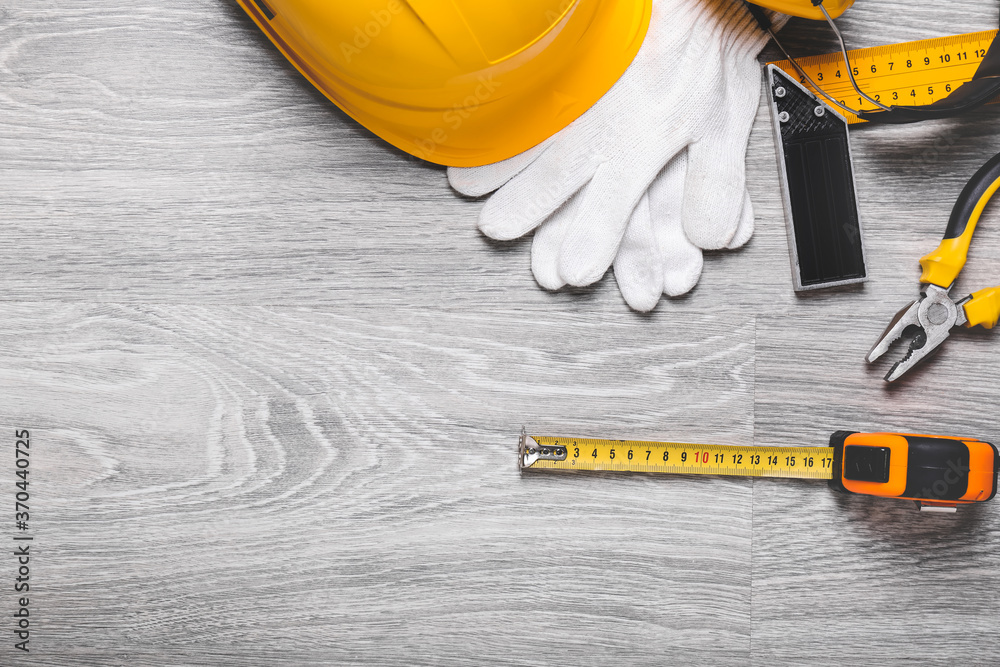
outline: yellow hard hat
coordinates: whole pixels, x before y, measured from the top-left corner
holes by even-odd
[[[371,131],[406,152],[428,161],[451,166],[479,166],[511,157],[543,141],[576,119],[604,94],[628,67],[640,46],[649,23],[652,0],[325,0],[236,0],[293,65],[330,100]]]

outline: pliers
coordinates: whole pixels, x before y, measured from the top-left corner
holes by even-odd
[[[934,353],[949,336],[952,329],[959,326],[993,328],[1000,319],[1000,287],[986,289],[957,300],[948,294],[966,262],[971,241],[980,217],[986,205],[1000,187],[1000,153],[983,166],[971,179],[960,194],[952,212],[944,239],[936,250],[920,259],[922,269],[920,298],[899,311],[866,357],[870,364],[885,354],[895,341],[905,336],[910,338],[909,348],[902,360],[894,364],[884,379],[888,382],[895,381]]]

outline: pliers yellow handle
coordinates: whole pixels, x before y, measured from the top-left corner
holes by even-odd
[[[957,326],[994,328],[1000,320],[1000,287],[985,289],[959,300],[952,299],[948,293],[966,263],[969,249],[978,222],[987,204],[1000,187],[1000,153],[983,166],[970,180],[958,198],[951,215],[944,239],[935,251],[920,259],[923,270],[920,281],[923,285],[919,299],[908,305],[898,312],[867,356],[868,362],[873,362],[887,352],[894,341],[904,336],[910,336],[910,346],[904,357],[891,368],[885,379],[891,383],[931,355],[949,336],[951,329]]]
[[[1000,187],[1000,153],[983,166],[971,179],[961,193],[953,209],[944,238],[938,248],[920,259],[923,270],[920,281],[947,289],[951,287],[966,264],[969,248],[979,220],[987,204]],[[1000,319],[1000,286],[976,292],[963,304],[968,322],[964,326],[971,327],[980,325],[991,329]]]

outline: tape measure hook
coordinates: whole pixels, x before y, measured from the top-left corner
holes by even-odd
[[[524,470],[540,460],[563,461],[567,459],[567,449],[565,445],[560,445],[557,441],[551,444],[540,444],[526,433],[523,427],[519,443],[519,470]]]

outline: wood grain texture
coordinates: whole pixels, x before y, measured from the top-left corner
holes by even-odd
[[[481,202],[454,195],[441,168],[411,162],[358,127],[311,88],[231,2],[4,0],[0,10],[0,447],[12,446],[13,428],[32,429],[36,546],[32,654],[25,658],[0,642],[0,664],[78,665],[575,664],[996,664],[1000,542],[996,506],[968,509],[952,517],[920,517],[907,504],[838,496],[811,482],[683,478],[519,476],[514,467],[514,442],[522,423],[548,433],[742,444],[823,444],[836,428],[954,433],[1000,441],[997,334],[961,331],[930,366],[890,391],[862,358],[890,316],[916,294],[917,258],[937,244],[955,197],[970,174],[999,149],[997,108],[923,126],[854,129],[852,139],[872,280],[863,287],[799,296],[792,292],[769,120],[762,105],[749,145],[748,171],[758,230],[746,249],[708,254],[703,279],[691,296],[662,302],[650,316],[628,311],[610,274],[594,288],[545,292],[530,278],[528,240],[494,244],[474,229]],[[863,46],[996,27],[996,7],[965,0],[919,6],[890,0],[858,4],[839,22],[853,45]],[[958,290],[996,284],[1000,226],[988,210]],[[829,52],[835,44],[822,28],[793,20],[784,35],[799,54]],[[6,636],[13,597],[0,592],[0,637]],[[0,590],[6,590],[14,563],[0,556]],[[9,543],[10,525],[0,516],[0,537]]]
[[[717,317],[676,325],[677,331],[699,332],[699,342],[674,343],[660,332],[616,321],[555,317],[542,324],[526,313],[465,315],[402,311],[350,316],[308,309],[30,305],[10,306],[7,320],[19,322],[2,340],[8,428],[32,424],[38,559],[38,655],[43,664],[90,664],[100,656],[155,650],[209,649],[227,664],[296,664],[309,659],[340,664],[626,663],[659,665],[666,653],[687,661],[744,664],[749,648],[750,483],[698,479],[520,476],[515,467],[516,434],[525,421],[558,432],[591,432],[604,426],[649,437],[696,437],[702,423],[714,419],[730,441],[750,441],[753,381],[752,322],[723,333]],[[682,389],[689,397],[682,405],[671,398]]]
[[[819,492],[811,485],[790,480],[755,480],[753,498],[753,656],[760,664],[952,664],[957,657],[970,664],[994,665],[1000,655],[1000,639],[995,630],[1000,608],[1000,516],[993,505],[965,508],[954,515],[928,515],[915,511],[912,502]],[[964,337],[956,342],[966,353],[946,350],[932,367],[889,389],[879,380],[880,375],[861,364],[848,365],[830,353],[841,345],[841,324],[810,314],[804,315],[805,332],[788,329],[779,318],[757,319],[756,375],[759,393],[755,406],[756,440],[778,444],[823,444],[833,430],[887,431],[996,437],[996,385],[970,382],[967,369],[977,366],[985,377],[996,377],[1000,362],[988,336]],[[858,316],[875,317],[875,312],[863,311]],[[771,388],[763,396],[760,386]]]

